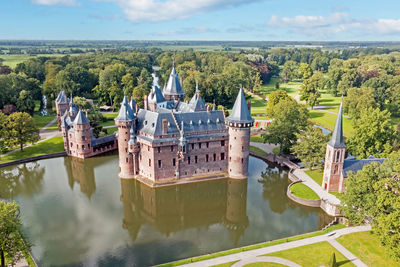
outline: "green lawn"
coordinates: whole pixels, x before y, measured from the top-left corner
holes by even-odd
[[[311,177],[315,182],[322,186],[323,176],[323,169],[317,169],[313,170],[308,170],[304,172]]]
[[[336,121],[337,115],[329,113],[319,110],[309,110],[310,119],[309,120],[316,124],[333,131]],[[343,126],[344,136],[349,137],[353,135],[354,130],[352,126],[351,125],[351,119],[343,118]]]
[[[277,90],[275,86],[275,85],[278,80],[279,84],[280,82],[279,89],[284,90],[291,96],[293,97],[298,94],[298,92],[300,89],[301,83],[299,82],[294,82],[282,83],[280,79],[281,78],[273,77],[275,78],[271,78],[270,82],[266,84],[263,84],[259,90],[257,90],[257,91],[267,96],[271,93]]]
[[[250,151],[263,155],[267,155],[267,153],[261,149],[257,147],[253,146],[250,146]]]
[[[299,240],[311,237],[322,235],[338,229],[345,228],[345,226],[341,224],[336,224],[324,230],[309,233],[290,237],[276,240],[268,242],[252,245],[246,247],[231,249],[232,250],[223,251],[191,258],[186,259],[159,265],[164,267],[175,266],[191,263],[218,257],[238,253],[243,251],[247,251],[260,248],[265,247],[271,246],[288,242],[293,241]],[[233,262],[229,265],[225,264],[220,266],[230,266]]]
[[[309,267],[314,266],[328,266],[329,263],[332,257],[332,254],[335,253],[336,259],[340,266],[356,266],[346,258],[338,251],[327,242],[326,241],[304,246],[277,252],[265,255],[266,256],[272,256],[281,257],[292,261],[300,265]]]
[[[36,128],[40,130],[42,128],[55,118],[55,115],[43,116],[39,115],[41,114],[35,113],[33,117],[35,121],[36,125]],[[46,129],[55,130],[53,129],[58,129],[58,124],[56,121],[53,125]]]
[[[104,127],[107,126],[114,126],[115,125],[115,121],[113,120],[108,120],[104,122],[100,122],[99,124]]]
[[[113,128],[109,128],[105,129],[107,130],[107,135],[110,135],[117,131],[119,129],[116,127],[111,127]]]
[[[31,157],[43,155],[55,153],[62,152],[64,151],[63,138],[61,137],[56,137],[49,139],[40,143],[38,143],[30,147],[25,148],[23,152],[19,151],[0,158],[0,163],[4,163]]]
[[[291,186],[290,189],[293,195],[305,199],[316,200],[320,199],[318,195],[311,189],[307,186],[302,183],[296,183]]]
[[[102,114],[104,117],[113,119],[118,116],[118,113],[102,113]]]
[[[8,55],[0,54],[0,58],[4,59],[3,65],[7,65],[12,68],[15,68],[17,64],[18,64],[30,58],[38,57],[42,56],[51,57],[59,57],[67,55],[65,54],[40,54],[36,55],[22,54],[16,54]],[[67,54],[71,56],[78,55],[82,55],[80,54]]]
[[[257,135],[253,136],[251,136],[250,139],[251,142],[256,142],[263,143],[264,141],[265,140],[261,137],[263,136]]]
[[[257,263],[253,263],[245,265],[245,267],[282,267],[287,265],[277,264],[279,263],[265,262],[255,262]]]
[[[379,238],[370,231],[364,232],[353,233],[342,236],[336,240],[356,256],[360,258],[363,262],[369,266],[379,267],[394,266],[400,266],[400,262],[397,262],[390,258],[387,254],[384,247],[380,243]]]

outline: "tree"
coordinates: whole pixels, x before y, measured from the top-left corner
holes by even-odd
[[[138,86],[133,89],[133,91],[132,96],[135,100],[139,107],[144,108],[144,97],[146,94],[146,90],[139,86]]]
[[[373,92],[373,88],[363,87],[360,88],[356,87],[352,87],[347,90],[347,95],[344,99],[343,104],[343,111],[351,117],[356,119],[360,115],[362,110],[372,107],[372,108],[376,108],[376,103],[374,99]]]
[[[298,77],[301,79],[307,79],[311,77],[313,73],[311,67],[306,63],[301,63],[299,64],[298,73]]]
[[[400,260],[400,199],[399,195],[400,189],[400,181],[399,177],[400,171],[400,152],[398,151],[391,154],[381,165],[374,163],[364,166],[364,168],[356,173],[350,173],[346,182],[346,191],[339,196],[341,203],[341,209],[346,217],[353,223],[360,223],[366,220],[371,222],[372,228],[379,238],[381,242],[395,259]]]
[[[92,106],[91,105],[84,97],[75,96],[74,99],[73,97],[74,102],[79,109],[84,110],[90,110]]]
[[[13,263],[19,260],[22,256],[20,252],[26,246],[24,243],[22,234],[21,230],[22,226],[20,215],[19,205],[14,202],[7,203],[4,201],[0,201],[0,252],[1,266],[5,267],[5,253],[11,259]],[[27,244],[27,248],[29,249],[29,244]]]
[[[390,113],[387,111],[381,111],[378,109],[369,108],[361,111],[360,116],[352,121],[354,130],[354,134],[349,139],[348,144],[349,142],[348,148],[352,155],[356,155],[360,158],[365,158],[370,155],[377,156],[384,156],[391,152],[393,143],[395,139],[395,132],[391,124],[390,117]]]
[[[263,136],[264,142],[268,143],[279,144],[280,146],[280,155],[282,152],[289,153],[292,145],[296,142],[297,138],[297,134],[307,126],[308,112],[307,108],[290,98],[279,101],[274,107],[272,114],[273,121],[271,123],[267,128],[266,132]]]
[[[6,133],[7,117],[5,114],[0,111],[0,154],[2,154],[5,152],[6,148]]]
[[[269,118],[273,118],[275,109],[275,105],[277,105],[280,101],[288,99],[295,101],[294,99],[289,96],[285,90],[279,90],[272,92],[268,97],[268,101],[266,107],[266,113]]]
[[[39,132],[36,127],[34,119],[28,114],[23,112],[16,112],[8,116],[7,121],[7,135],[10,145],[19,145],[22,152],[23,150],[23,145],[28,142],[36,142],[39,138]]]
[[[361,78],[358,72],[354,69],[346,69],[342,76],[341,75],[341,79],[339,82],[337,86],[336,92],[336,96],[339,92],[340,95],[347,95],[347,90],[352,87],[357,87],[360,85],[361,79]]]
[[[121,81],[123,88],[124,95],[129,96],[131,96],[133,92],[134,86],[134,79],[132,75],[133,74],[128,73],[122,77],[122,81]]]
[[[373,88],[373,92],[375,101],[380,109],[382,110],[387,99],[388,95],[387,88],[388,90],[389,84],[389,83],[387,75],[381,75],[381,76],[369,79],[362,85],[368,87]]]
[[[396,84],[388,89],[389,108],[390,112],[395,115],[399,116],[400,114],[400,84]]]
[[[309,79],[304,80],[303,84],[301,85],[300,92],[300,100],[305,100],[308,105],[313,109],[313,107],[319,103],[318,99],[319,99],[321,95],[319,91],[319,90],[323,88],[324,84],[323,74],[319,72],[315,72]]]
[[[17,107],[18,111],[23,112],[25,112],[31,115],[33,115],[34,110],[35,108],[35,104],[33,99],[31,93],[25,90],[22,90],[19,95],[19,97],[17,101]]]
[[[336,259],[335,252],[333,252],[332,257],[330,261],[329,267],[338,267],[338,265]]]
[[[291,150],[302,163],[308,166],[312,169],[313,166],[322,166],[322,163],[325,156],[326,150],[326,144],[329,138],[323,134],[321,129],[312,126],[308,126],[306,129],[297,134],[297,143],[292,146]]]
[[[292,81],[297,75],[297,69],[298,67],[296,62],[291,60],[289,60],[284,63],[281,74],[282,80],[284,82]]]
[[[80,66],[69,64],[65,69],[58,72],[55,78],[55,85],[58,92],[63,90],[68,94],[83,96],[88,96],[96,83],[96,79],[93,74],[84,68]]]

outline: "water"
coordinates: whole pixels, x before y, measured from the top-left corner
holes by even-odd
[[[332,133],[331,132],[330,130],[325,128],[322,126],[314,124],[313,126],[314,128],[318,128],[321,129],[321,130],[324,135],[328,135]]]
[[[152,189],[134,180],[122,180],[118,178],[118,157],[114,155],[83,160],[68,158],[59,158],[39,161],[0,169],[0,198],[14,199],[20,204],[25,231],[33,244],[33,254],[41,266],[147,266],[207,253],[284,237],[320,229],[331,220],[318,208],[309,208],[291,202],[286,196],[286,188],[289,183],[286,172],[255,158],[250,159],[248,180],[233,180],[227,179]]]

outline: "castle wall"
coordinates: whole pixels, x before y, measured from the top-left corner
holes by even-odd
[[[234,178],[247,178],[248,174],[249,148],[250,138],[250,128],[247,127],[243,128],[229,127],[229,166],[228,164],[229,177]]]
[[[342,175],[343,165],[345,154],[345,148],[334,148],[327,144],[327,150],[326,154],[324,171],[323,184],[323,189],[329,192],[340,192],[343,188],[343,179]]]
[[[56,110],[57,116],[58,128],[60,132],[61,130],[61,118],[65,113],[68,109],[69,105],[68,103],[62,104],[56,103]]]

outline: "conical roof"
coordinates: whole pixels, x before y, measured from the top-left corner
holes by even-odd
[[[64,91],[61,91],[58,95],[56,99],[56,102],[59,104],[67,104],[68,102],[68,98],[66,96]]]
[[[200,92],[198,87],[198,83],[196,81],[196,89],[195,93],[189,103],[190,109],[193,111],[199,111],[206,110],[206,104],[202,97],[200,96]]]
[[[181,85],[178,74],[177,73],[175,68],[175,64],[173,62],[173,66],[167,84],[164,89],[164,95],[184,96],[186,94],[185,93]]]
[[[126,96],[125,95],[122,104],[121,102],[121,107],[119,113],[119,115],[113,120],[120,121],[131,121],[135,119],[135,116],[133,111],[130,105]]]
[[[333,147],[338,148],[344,148],[345,146],[343,139],[343,125],[342,121],[343,117],[342,112],[342,101],[340,105],[338,114],[334,130],[332,134],[331,140],[327,143]]]
[[[80,109],[75,119],[74,120],[74,124],[86,124],[90,123],[89,119],[86,116]]]
[[[135,113],[136,109],[136,106],[137,104],[133,97],[132,97],[129,103],[130,106],[133,112]]]
[[[243,123],[254,122],[254,120],[251,116],[250,112],[247,106],[246,100],[242,88],[240,88],[239,92],[233,107],[231,114],[226,119],[226,121],[233,122]]]
[[[153,95],[152,99],[148,99],[151,101],[149,102],[157,103],[161,103],[166,101],[166,100],[163,95],[161,91],[158,87],[159,86],[155,85],[154,86],[152,90]]]

